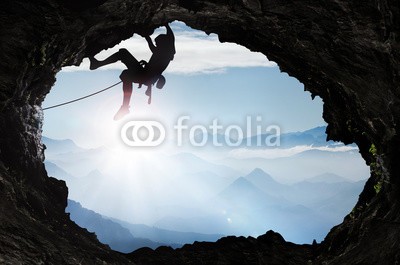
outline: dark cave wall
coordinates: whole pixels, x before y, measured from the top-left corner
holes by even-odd
[[[328,124],[328,138],[346,143],[357,143],[364,158],[371,167],[371,176],[353,211],[345,218],[344,223],[334,228],[320,247],[322,253],[315,262],[327,261],[331,264],[343,264],[343,261],[353,260],[357,263],[394,262],[398,259],[395,254],[399,247],[399,211],[399,189],[400,125],[399,2],[394,0],[344,1],[337,0],[313,1],[255,1],[138,1],[134,0],[80,1],[45,0],[32,2],[25,0],[7,0],[0,3],[1,40],[0,83],[0,189],[3,199],[0,204],[20,217],[33,218],[44,224],[58,222],[76,230],[63,213],[66,202],[65,184],[47,177],[43,164],[43,147],[40,142],[41,135],[42,113],[40,105],[55,81],[55,75],[63,66],[77,64],[84,58],[114,45],[136,33],[144,33],[169,21],[180,20],[194,28],[218,34],[221,41],[234,42],[263,53],[279,64],[281,70],[299,79],[312,94],[320,96],[324,102],[324,118]],[[88,254],[109,252],[83,231],[78,230]],[[66,240],[64,248],[73,242],[69,235],[55,233]],[[115,259],[109,258],[111,263],[125,258],[115,254]],[[91,255],[83,253],[84,257]]]

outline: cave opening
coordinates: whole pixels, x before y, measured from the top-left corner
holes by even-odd
[[[314,239],[321,241],[332,226],[341,222],[343,217],[350,212],[370,172],[355,145],[346,146],[340,143],[326,142],[325,124],[321,117],[323,103],[318,97],[310,104],[309,96],[298,81],[280,72],[277,66],[262,55],[253,53],[236,45],[219,43],[216,35],[206,36],[203,32],[192,30],[179,21],[173,23],[177,38],[177,54],[166,75],[167,83],[164,89],[155,91],[152,105],[148,106],[143,91],[135,89],[132,104],[132,114],[127,120],[156,120],[171,129],[167,134],[169,142],[157,148],[129,148],[122,142],[119,135],[123,123],[115,123],[111,118],[121,102],[121,87],[74,105],[45,112],[43,142],[47,145],[46,166],[49,175],[65,180],[69,188],[69,198],[81,204],[71,201],[68,210],[76,212],[76,222],[89,226],[98,218],[105,218],[128,230],[134,238],[129,247],[114,242],[113,248],[127,253],[139,246],[156,247],[158,243],[175,247],[195,241],[214,241],[223,236],[230,235],[258,236],[271,229],[280,232],[286,240],[298,243],[310,243]],[[280,131],[280,146],[264,147],[240,144],[236,146],[213,146],[213,134],[207,131],[208,138],[204,147],[186,146],[176,148],[173,127],[182,116],[189,116],[188,124],[192,127],[199,125],[208,128],[217,117],[225,129],[232,125],[245,129],[249,116],[256,133],[247,134],[251,144],[257,142],[257,126],[279,125]],[[121,69],[119,65],[95,72],[88,72],[83,61],[80,69],[69,68],[58,74],[58,81],[43,106],[55,104],[72,96],[82,96],[115,82]],[[123,42],[133,54],[146,57],[146,44],[139,36]],[[104,239],[98,234],[100,241],[110,244],[110,235],[103,234]],[[228,140],[235,143],[243,136],[235,133]],[[225,136],[216,136],[217,142],[227,143]],[[202,142],[198,137],[198,131],[192,135],[193,142]],[[104,216],[92,215],[81,206],[99,213]],[[120,241],[132,239],[123,237]]]
[[[400,103],[399,98],[399,10],[397,1],[323,1],[192,1],[199,5],[188,9],[187,1],[151,1],[123,0],[91,1],[75,8],[61,0],[32,2],[24,0],[2,1],[1,17],[4,22],[1,33],[2,60],[0,60],[1,71],[0,154],[0,205],[2,209],[0,236],[0,262],[12,263],[53,264],[97,263],[118,264],[213,264],[217,261],[224,264],[303,264],[311,262],[317,264],[395,264],[399,262],[399,166],[398,162],[400,141],[399,132]],[[56,74],[63,66],[79,64],[83,59],[117,43],[148,27],[152,28],[177,19],[195,28],[218,34],[222,42],[230,41],[262,53],[278,63],[281,70],[301,80],[306,90],[324,99],[323,113],[329,139],[347,143],[357,143],[360,153],[370,167],[370,176],[355,207],[339,226],[334,226],[321,244],[299,245],[285,242],[278,233],[268,233],[257,238],[231,237],[212,243],[198,243],[176,250],[164,248],[153,251],[143,250],[127,255],[112,251],[84,229],[75,225],[64,211],[67,203],[67,188],[64,182],[47,176],[43,162],[44,158],[42,141],[42,102],[54,83]]]

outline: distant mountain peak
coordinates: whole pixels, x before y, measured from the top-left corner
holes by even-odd
[[[263,170],[259,168],[255,168],[255,169],[245,176],[243,178],[259,189],[268,194],[279,194],[283,192],[287,187],[283,184],[277,181],[270,175]]]
[[[44,136],[42,136],[42,140],[45,144],[47,142],[58,143],[62,143],[71,145],[75,146],[79,148],[79,146],[71,139],[55,139]]]
[[[229,198],[237,197],[239,195],[252,193],[253,194],[259,194],[264,193],[251,182],[244,177],[239,177],[232,183],[223,191],[219,194],[228,197]]]
[[[90,171],[88,175],[86,176],[89,177],[99,177],[103,176],[102,172],[101,172],[97,169]]]
[[[247,180],[247,179],[243,177],[240,177],[236,179],[231,185],[232,186],[240,186],[244,185],[249,186],[253,186],[253,184]]]
[[[276,182],[271,175],[270,175],[260,168],[254,168],[250,173],[243,177],[247,180],[251,182],[254,181],[260,181],[260,180],[272,182]]]
[[[266,172],[260,168],[256,167],[258,168],[253,169],[249,174],[266,174]]]
[[[73,140],[69,139],[64,139],[58,140],[60,139],[54,139],[44,136],[42,136],[42,141],[46,146],[46,154],[52,154],[73,153],[77,153],[83,151],[84,149],[78,146]]]

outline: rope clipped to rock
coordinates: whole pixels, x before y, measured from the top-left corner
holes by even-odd
[[[43,108],[43,110],[47,110],[50,109],[55,108],[69,104],[85,99],[93,96],[97,94],[101,93],[114,87],[123,82],[121,81],[119,81],[119,82],[112,85],[103,89],[93,93],[76,99],[66,102],[55,105],[49,107]]]

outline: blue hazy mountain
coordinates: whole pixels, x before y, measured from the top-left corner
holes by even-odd
[[[179,153],[171,156],[171,158],[177,161],[182,165],[183,171],[188,172],[197,172],[195,173],[207,171],[222,176],[237,176],[238,172],[227,166],[211,163],[199,157],[194,154],[187,152],[182,152],[184,153]]]
[[[58,140],[52,139],[44,136],[42,137],[42,141],[46,146],[46,154],[53,154],[72,153],[76,153],[80,152],[84,150],[78,146],[71,140],[70,139]]]
[[[353,207],[365,181],[354,182],[342,181],[347,179],[330,174],[326,174],[312,178],[315,182],[302,181],[294,184],[286,184],[280,183],[261,169],[257,168],[245,176],[238,178],[208,202],[209,209],[213,209],[212,214],[204,215],[199,218],[188,218],[173,216],[164,217],[156,222],[157,227],[176,230],[202,232],[206,231],[219,232],[229,235],[233,234],[250,235],[259,234],[269,227],[281,232],[289,240],[306,243],[313,239],[322,240],[330,227],[338,223]],[[326,183],[322,177],[327,176]]]
[[[331,215],[344,216],[353,206],[363,188],[365,181],[351,182],[345,178],[331,173],[326,173],[309,178],[304,181],[299,182],[289,185],[280,183],[274,180],[271,176],[260,169],[256,169],[247,175],[243,177],[265,193],[273,195],[278,195],[284,198],[288,201],[319,211],[323,215]]]
[[[251,211],[258,210],[265,207],[270,206],[280,206],[289,205],[290,203],[286,200],[281,197],[274,196],[269,193],[265,192],[258,187],[256,183],[252,183],[245,177],[240,177],[234,181],[234,182],[221,192],[218,194],[217,199],[220,203],[225,204],[224,208],[226,209],[230,208],[229,205],[241,210],[246,211],[251,209]]]
[[[273,179],[272,176],[267,173],[261,169],[257,168],[248,174],[249,175],[244,176],[244,180],[245,179],[263,191],[268,194],[275,195],[282,195],[288,188],[288,186],[280,183]]]
[[[325,146],[327,144],[326,139],[325,131],[325,127],[318,127],[311,130],[306,131],[302,132],[298,132],[282,133],[280,136],[280,147],[284,147],[286,148],[300,145],[304,145],[319,144],[322,138]],[[265,148],[264,144],[267,138],[275,135],[268,133],[259,135],[255,135],[245,139],[242,145],[246,145],[251,148],[252,147],[256,147]],[[257,146],[260,144],[261,142],[261,146]]]
[[[326,130],[326,126],[321,126],[312,129],[301,132],[287,133],[282,135],[281,140],[281,146],[290,147],[296,146],[299,145],[306,145],[323,146],[335,143],[332,141],[327,142],[326,139],[327,137],[325,132]]]
[[[344,144],[331,141],[326,141],[327,137],[326,132],[326,126],[320,126],[304,131],[284,133],[280,134],[280,143],[279,148],[289,148],[297,146],[308,146],[312,145],[316,147],[323,146],[339,146]],[[204,135],[200,133],[195,135],[194,139],[196,143],[200,143],[204,140],[205,141],[204,148],[209,148],[209,147],[225,149],[230,148],[228,142],[235,144],[238,140],[234,137],[225,136],[225,135],[221,133],[213,134],[208,132]],[[264,134],[254,135],[240,140],[239,147],[253,148],[257,149],[270,148],[276,148],[276,146],[271,146],[273,147],[266,146],[266,139],[270,139],[271,142],[275,142],[276,134],[272,133],[266,133]],[[214,141],[222,146],[214,147]]]
[[[109,245],[113,249],[124,253],[128,253],[142,247],[149,247],[154,249],[164,244],[154,242],[148,239],[134,237],[128,229],[109,219],[105,218],[101,215],[91,210],[82,207],[81,204],[72,200],[68,200],[68,205],[65,212],[70,213],[71,220],[78,224],[78,225],[87,229],[87,230],[96,234],[98,239],[103,243]],[[181,245],[171,244],[171,246],[176,247]]]
[[[346,182],[350,182],[349,180],[336,174],[332,173],[324,173],[313,177],[306,179],[306,181],[314,183],[319,183],[323,182],[328,183],[335,183]]]
[[[303,145],[311,146],[309,145],[318,146],[344,145],[333,141],[326,141],[327,137],[326,132],[326,126],[320,126],[309,130],[298,132],[282,133],[280,136],[280,148],[289,148],[297,146],[305,146]],[[261,143],[265,143],[265,139],[273,134],[262,134],[260,135],[253,136],[249,139],[245,139],[244,143],[250,142],[252,144],[248,147],[257,147],[257,141],[261,141]],[[258,148],[265,148],[265,145],[262,145]]]
[[[204,203],[204,208],[208,209],[204,213],[194,217],[182,215],[176,215],[170,214],[158,220],[155,225],[160,228],[187,232],[208,233],[220,233],[228,235],[242,234],[247,235],[254,234],[248,229],[253,227],[257,219],[256,215],[264,210],[279,207],[288,203],[282,199],[265,193],[243,177],[239,177],[222,190],[214,195],[214,196]],[[262,233],[264,228],[256,230]],[[203,211],[199,208],[198,212]],[[230,221],[235,220],[235,222]]]
[[[224,235],[233,235],[256,236],[270,229],[282,232],[286,239],[300,243],[309,243],[314,239],[321,240],[332,226],[340,222],[343,217],[351,211],[364,184],[364,181],[352,182],[368,175],[368,170],[356,149],[341,148],[327,151],[324,147],[333,148],[342,145],[325,141],[325,127],[318,127],[307,131],[283,134],[281,140],[285,142],[283,148],[295,146],[295,152],[286,156],[288,149],[263,150],[239,147],[236,151],[223,148],[220,154],[211,149],[191,150],[184,149],[166,154],[159,152],[144,155],[146,159],[141,159],[141,152],[134,159],[123,157],[122,161],[106,148],[84,149],[76,146],[73,141],[44,139],[48,147],[46,151],[46,169],[50,175],[66,181],[69,188],[69,198],[79,202],[86,207],[103,214],[101,217],[120,225],[131,234],[117,242],[130,242],[119,246],[114,241],[110,241],[116,248],[126,251],[123,247],[135,247],[132,237],[152,247],[158,244],[174,245],[189,243],[196,241],[214,241]],[[316,150],[305,146],[325,146]],[[268,152],[279,153],[269,159]],[[242,156],[235,156],[236,152],[241,152]],[[254,157],[247,155],[260,154]]]
[[[181,232],[170,230],[165,229],[161,229],[157,227],[140,224],[132,224],[128,222],[119,220],[114,218],[110,218],[110,219],[126,228],[134,235],[138,237],[150,239],[150,240],[163,243],[167,245],[175,245],[182,244],[182,245],[195,242],[195,241],[204,242],[214,242],[224,236],[223,234],[206,234],[190,232]]]
[[[205,146],[211,146],[215,145],[218,147],[227,147],[226,143],[234,143],[238,142],[236,140],[224,135],[225,134],[216,133],[218,134],[213,134],[209,132],[205,133],[207,134],[199,133],[195,134],[192,140],[196,143],[201,143],[205,140]]]
[[[45,161],[45,166],[49,176],[52,176],[58,179],[60,179],[66,181],[67,185],[70,183],[72,183],[75,181],[75,177],[71,175],[64,170],[62,169],[54,163],[53,163],[49,161]]]
[[[338,182],[334,183],[324,182],[316,182],[302,181],[291,185],[289,191],[284,196],[290,200],[296,200],[300,203],[307,205],[319,205],[325,201],[336,196],[339,192],[353,191],[350,192],[353,202],[357,201],[358,196],[362,189],[363,185],[362,186],[363,181],[355,182]],[[342,209],[348,208],[343,205]],[[354,202],[353,204],[349,206],[354,206]]]
[[[134,224],[114,218],[101,215],[91,210],[82,207],[81,204],[72,200],[68,200],[68,205],[66,209],[66,212],[70,213],[70,218],[80,226],[85,228],[89,231],[95,233],[101,242],[108,245],[113,249],[122,252],[127,253],[142,247],[149,247],[154,249],[160,246],[170,246],[174,248],[181,247],[182,245],[191,243],[198,241],[214,242],[225,235],[219,234],[205,234],[189,232],[181,232],[157,228],[141,224]]]
[[[326,126],[320,126],[315,128],[308,130],[300,132],[296,132],[282,133],[280,136],[280,147],[288,148],[301,145],[306,145],[323,146],[335,144],[333,141],[326,141]],[[234,138],[225,135],[221,133],[213,134],[208,132],[205,134],[199,133],[194,135],[194,141],[197,143],[205,142],[204,146],[209,147],[213,146],[214,142],[218,143],[222,146],[216,148],[226,148],[229,146],[228,143],[236,143],[239,141]],[[257,148],[265,148],[265,143],[267,138],[270,137],[271,141],[274,141],[273,137],[277,135],[270,133],[264,133],[266,134],[255,135],[243,138],[240,142],[240,147]],[[258,145],[261,143],[260,147]]]
[[[327,173],[332,173],[353,181],[357,181],[362,179],[366,179],[369,175],[369,167],[365,165],[365,161],[361,157],[357,149],[346,151],[336,151],[336,152],[324,150],[308,150],[306,151],[301,151],[297,154],[286,156],[271,158],[253,155],[257,151],[247,149],[242,151],[249,154],[247,157],[226,157],[221,163],[235,166],[235,168],[241,168],[250,171],[257,167],[267,172],[277,180],[281,182],[288,182],[292,183],[307,179],[311,177]],[[268,153],[273,153],[275,150],[269,150]],[[280,149],[276,149],[276,153],[280,153]]]
[[[323,213],[331,219],[333,220],[336,219],[339,221],[342,219],[337,219],[339,215],[340,216],[344,216],[349,213],[358,197],[365,184],[365,181],[359,181],[354,183],[344,188],[343,187],[338,189],[338,192],[325,199],[319,199],[314,202],[310,204],[316,211]]]

